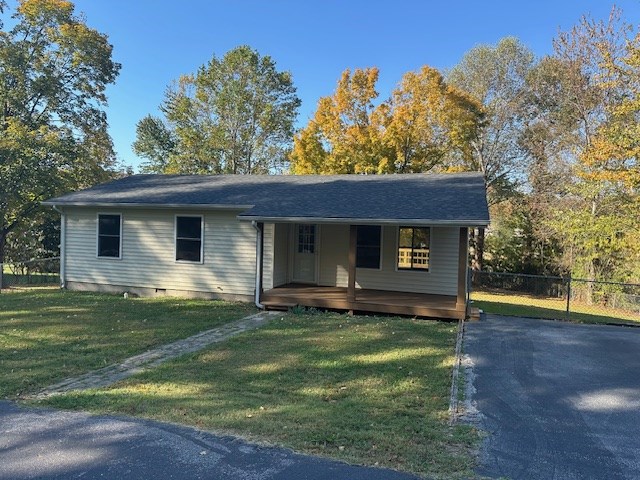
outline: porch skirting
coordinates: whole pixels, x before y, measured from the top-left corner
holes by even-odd
[[[355,301],[348,301],[347,288],[339,287],[329,287],[298,284],[288,284],[264,291],[261,297],[261,303],[268,308],[276,308],[291,307],[297,305],[308,307],[313,307],[362,312],[383,313],[453,320],[457,320],[466,317],[466,308],[457,304],[457,296],[452,296],[365,289],[356,289]]]

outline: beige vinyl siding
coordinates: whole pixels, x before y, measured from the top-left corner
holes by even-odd
[[[249,222],[240,222],[235,218],[239,212],[229,211],[208,212],[167,210],[107,209],[67,208],[66,278],[69,281],[175,290],[210,292],[221,294],[253,295],[255,285],[255,230]],[[200,215],[204,216],[203,263],[175,262],[175,215],[189,215]],[[96,226],[98,213],[122,213],[122,259],[98,258],[96,248]]]
[[[289,259],[290,225],[288,224],[275,224],[274,247],[274,258],[273,281],[273,285],[276,286],[282,285],[288,283]]]
[[[319,285],[346,287],[348,282],[348,259],[349,237],[349,225],[323,224],[320,230],[320,249],[319,253],[320,257],[319,268]]]
[[[458,245],[459,227],[431,227],[430,263],[428,272],[412,271],[397,271],[396,265],[398,226],[384,226],[382,234],[382,268],[379,270],[358,268],[356,274],[356,286],[359,288],[453,295],[457,294]],[[349,225],[323,225],[321,230],[320,253],[320,268],[319,281],[320,285],[346,287],[348,280],[348,259]]]

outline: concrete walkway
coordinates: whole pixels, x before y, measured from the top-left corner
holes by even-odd
[[[120,363],[111,365],[79,376],[66,379],[26,398],[35,399],[43,399],[50,396],[80,390],[105,387],[135,374],[141,373],[162,363],[188,353],[192,353],[202,349],[212,344],[224,341],[236,335],[263,326],[270,318],[282,312],[268,312],[264,311],[241,319],[210,330],[204,331],[190,337],[170,343],[129,358]]]

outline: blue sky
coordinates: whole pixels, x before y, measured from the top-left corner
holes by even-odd
[[[114,59],[123,65],[116,84],[109,88],[108,120],[118,157],[127,164],[137,166],[140,161],[131,150],[137,121],[147,114],[157,114],[166,87],[181,74],[194,71],[214,54],[221,56],[235,46],[246,44],[275,59],[278,69],[291,71],[302,102],[297,126],[303,126],[312,114],[320,97],[331,94],[341,72],[346,68],[376,66],[380,69],[379,92],[384,99],[406,71],[417,69],[426,64],[442,69],[455,65],[464,53],[477,44],[494,43],[504,36],[517,36],[539,56],[550,52],[552,39],[560,28],[569,29],[586,12],[597,18],[606,18],[612,4],[605,0],[539,0],[395,1],[359,0],[298,1],[280,0],[263,1],[201,0],[75,0],[76,12],[84,12],[89,25],[108,35],[114,47]],[[640,0],[621,0],[615,3],[622,8],[628,22],[638,25],[640,18]]]

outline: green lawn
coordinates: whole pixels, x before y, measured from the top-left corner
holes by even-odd
[[[472,427],[461,425],[450,428],[446,423],[457,324],[403,318],[351,317],[334,314],[284,314],[260,329],[243,334],[196,354],[186,356],[107,388],[49,398],[45,403],[57,407],[134,415],[181,423],[290,447],[298,451],[329,456],[357,463],[390,467],[436,477],[451,478],[469,475],[473,461],[470,453],[479,437]]]
[[[3,290],[0,296],[0,398],[12,397],[36,391],[57,381],[114,363],[158,345],[173,341],[245,316],[256,311],[251,305],[216,301],[200,301],[165,298],[146,299],[138,298],[125,299],[121,296],[63,291],[57,288],[42,288],[38,289]]]
[[[509,292],[473,292],[470,297],[474,302],[474,307],[481,308],[484,312],[504,315],[554,319],[566,319],[566,300],[539,297],[528,295],[516,294]],[[582,323],[629,323],[640,322],[640,313],[595,305],[587,305],[572,301],[571,306],[570,320]]]

